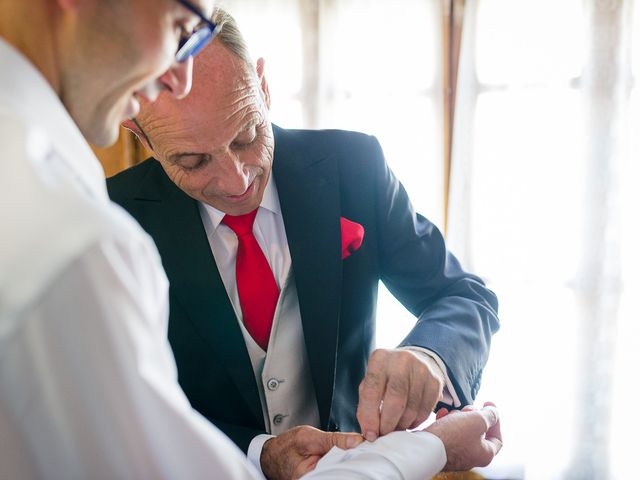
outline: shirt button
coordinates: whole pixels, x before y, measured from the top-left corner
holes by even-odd
[[[278,414],[274,416],[273,421],[274,425],[278,425],[281,424],[285,416],[281,414]]]
[[[268,390],[273,391],[274,391],[278,388],[280,383],[277,379],[273,378],[272,378],[268,380],[267,385]]]

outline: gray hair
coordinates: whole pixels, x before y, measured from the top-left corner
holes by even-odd
[[[252,68],[253,64],[248,47],[234,17],[225,10],[220,7],[215,7],[211,20],[215,24],[221,29],[216,38],[226,48],[233,54],[243,61],[248,66]]]

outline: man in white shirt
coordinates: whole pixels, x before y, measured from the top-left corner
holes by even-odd
[[[176,381],[175,364],[166,340],[167,282],[152,242],[126,213],[108,201],[101,168],[83,137],[103,146],[115,140],[121,119],[136,114],[140,97],[152,102],[161,90],[180,98],[190,90],[191,56],[213,35],[214,27],[205,21],[212,9],[212,1],[154,0],[0,0],[0,160],[4,171],[0,179],[0,318],[0,479],[166,478],[260,478],[238,449],[223,435],[192,409]],[[313,474],[320,478],[336,478],[336,472],[362,460],[375,463],[388,478],[417,478],[438,471],[446,461],[443,444],[435,435],[424,433],[408,441],[414,458],[401,458],[402,439],[358,448],[353,460],[331,457]],[[335,444],[344,445],[348,436],[325,434],[317,448],[319,455]],[[470,425],[487,418],[485,432],[498,418],[488,410],[460,420]],[[427,463],[418,458],[416,449],[432,452]],[[450,450],[447,434],[439,431],[435,431]],[[473,444],[490,454],[482,440]]]
[[[269,477],[288,477],[290,464],[282,461],[288,451],[304,448],[295,426],[308,425],[331,431],[362,431],[367,439],[420,425],[441,398],[456,406],[471,403],[478,389],[492,334],[497,328],[495,297],[478,278],[463,271],[433,224],[414,212],[403,188],[390,172],[376,139],[355,132],[287,130],[271,125],[267,116],[270,100],[262,58],[254,68],[237,25],[225,11],[217,10],[213,20],[221,27],[220,35],[195,61],[193,93],[180,103],[164,96],[154,105],[143,104],[140,116],[127,124],[156,156],[108,181],[109,195],[131,213],[156,242],[170,281],[171,307],[169,337],[177,362],[180,382],[192,405],[233,439]],[[380,278],[419,319],[399,349],[371,351],[375,321],[375,302]],[[262,276],[253,293],[244,272],[252,266],[250,278]],[[268,328],[255,318],[269,309]],[[247,220],[253,224],[243,228],[236,222]]]

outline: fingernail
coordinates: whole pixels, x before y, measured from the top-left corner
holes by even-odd
[[[353,448],[357,446],[360,442],[360,438],[359,438],[356,436],[349,436],[347,439],[347,447],[349,448]]]
[[[371,431],[367,431],[365,434],[365,439],[370,442],[376,441],[377,435],[375,432]]]

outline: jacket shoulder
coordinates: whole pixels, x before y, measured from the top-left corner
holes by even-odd
[[[363,172],[380,169],[385,163],[383,151],[378,141],[375,137],[364,133],[344,130],[285,130],[274,127],[276,139],[276,152],[283,152],[311,159],[330,158],[334,159],[342,175],[351,176],[352,174],[359,175]]]
[[[158,161],[151,157],[142,162],[119,173],[107,179],[106,183],[109,195],[112,200],[120,203],[121,201],[133,198],[138,194],[143,183],[150,177],[156,177],[161,173],[162,169]]]
[[[358,151],[371,148],[378,143],[375,137],[359,132],[344,130],[333,129],[319,130],[307,130],[283,129],[277,128],[276,138],[284,140],[292,145],[298,145],[305,148],[312,146],[319,150],[325,150],[328,154],[340,151]]]

